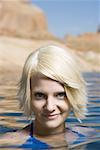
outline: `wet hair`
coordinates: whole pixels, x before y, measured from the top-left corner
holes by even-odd
[[[41,74],[53,80],[57,81],[62,84],[65,90],[68,100],[77,119],[79,120],[85,117],[87,110],[87,103],[86,88],[84,79],[83,79],[81,71],[80,71],[78,63],[75,54],[74,56],[68,48],[65,49],[61,47],[59,47],[55,45],[47,45],[43,47],[41,47],[39,48],[30,54],[27,59],[23,68],[22,76],[19,83],[18,92],[18,98],[20,102],[20,106],[22,110],[23,109],[25,114],[27,114],[27,116],[32,116],[33,111],[31,105],[31,94],[30,83],[31,77],[37,76],[35,75],[37,74]]]

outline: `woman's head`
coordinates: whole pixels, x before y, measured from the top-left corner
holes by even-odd
[[[39,74],[53,80],[58,82],[63,86],[66,93],[67,98],[75,115],[78,119],[80,119],[84,117],[86,112],[86,107],[87,101],[86,97],[85,84],[80,72],[75,56],[68,50],[70,49],[64,49],[60,47],[53,45],[48,45],[38,49],[34,52],[29,55],[26,61],[24,66],[22,75],[19,86],[18,96],[20,100],[20,105],[27,115],[31,116],[34,111],[32,108],[31,101],[31,79],[39,75]]]
[[[39,74],[35,75],[37,76],[32,76],[31,81],[31,102],[32,110],[34,111],[35,119],[36,128],[34,129],[37,129],[38,133],[44,134],[45,128],[46,129],[48,129],[48,134],[49,133],[53,132],[54,134],[54,130],[52,129],[55,129],[55,133],[59,132],[64,131],[65,123],[64,123],[69,114],[70,110],[70,105],[65,92],[63,85],[58,82],[47,77],[43,75]],[[45,133],[46,135],[47,133],[47,132]]]

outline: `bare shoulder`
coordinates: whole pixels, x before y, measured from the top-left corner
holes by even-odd
[[[22,144],[26,141],[28,137],[28,133],[26,132],[24,131],[26,130],[19,130],[15,132],[9,132],[0,136],[0,146],[4,146],[7,145],[5,146],[12,145],[17,145],[18,143],[18,145]]]

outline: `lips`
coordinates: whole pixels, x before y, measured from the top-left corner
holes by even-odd
[[[55,119],[60,115],[58,114],[43,114],[43,118],[44,117],[47,119],[51,120]]]

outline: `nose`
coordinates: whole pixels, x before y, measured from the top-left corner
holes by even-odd
[[[54,99],[52,97],[48,97],[48,98],[44,107],[46,111],[47,111],[51,112],[55,110],[55,108]]]

